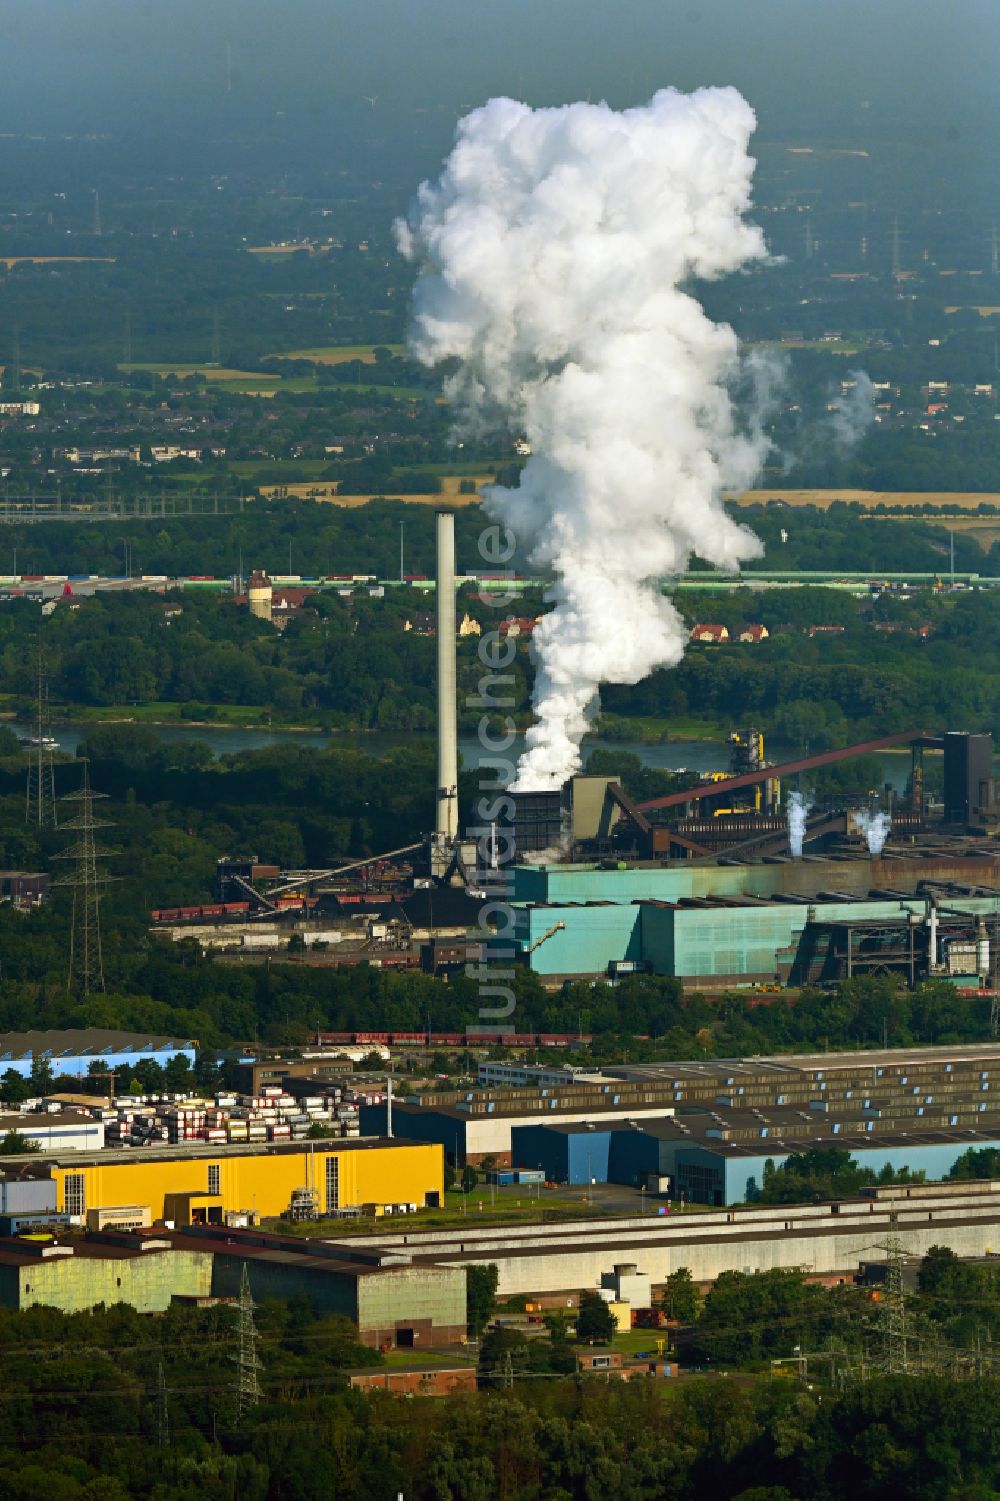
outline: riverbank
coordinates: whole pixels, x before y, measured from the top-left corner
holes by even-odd
[[[50,704],[50,721],[54,728],[95,724],[134,724],[156,729],[200,730],[296,736],[321,735],[335,738],[380,737],[384,735],[433,735],[433,725],[415,729],[406,726],[377,728],[354,723],[338,724],[322,713],[290,716],[261,705],[199,705],[153,700],[142,704],[106,706]],[[629,717],[604,713],[587,738],[588,743],[662,745],[697,741],[724,744],[728,731],[721,724],[703,720],[677,720],[647,716]],[[0,721],[29,721],[35,713],[32,701],[12,694],[0,695]],[[529,715],[515,716],[515,727],[520,737],[532,722]],[[467,725],[460,724],[460,735],[471,737],[479,722],[473,718]]]

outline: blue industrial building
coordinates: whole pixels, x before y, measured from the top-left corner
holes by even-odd
[[[777,1130],[767,1139],[768,1127],[761,1127],[761,1142],[714,1139],[712,1125],[685,1126],[686,1117],[647,1121],[609,1121],[593,1129],[577,1124],[541,1124],[512,1130],[512,1159],[515,1166],[543,1166],[549,1181],[577,1184],[608,1182],[640,1187],[656,1178],[670,1177],[672,1198],[719,1207],[754,1201],[760,1191],[767,1161],[778,1167],[792,1156],[812,1148],[841,1148],[877,1175],[885,1166],[924,1174],[930,1182],[945,1178],[956,1161],[967,1149],[1000,1148],[1000,1131],[941,1130],[875,1133],[875,1122],[854,1125],[844,1133],[837,1124],[825,1126],[825,1134],[784,1139]]]
[[[579,1185],[612,1181],[609,1172],[609,1155],[613,1133],[610,1125],[540,1124],[511,1127],[511,1157],[516,1168],[542,1168],[546,1181]]]
[[[392,1124],[394,1134],[407,1140],[428,1143],[440,1143],[450,1161],[461,1164],[468,1160],[470,1151],[467,1135],[470,1127],[474,1130],[481,1119],[450,1107],[415,1107],[396,1101],[392,1108]],[[385,1136],[389,1128],[388,1108],[385,1103],[368,1105],[362,1104],[359,1111],[359,1128],[361,1136]]]
[[[107,1071],[123,1066],[132,1067],[144,1061],[156,1063],[162,1067],[178,1056],[185,1056],[192,1066],[196,1059],[196,1042],[109,1029],[88,1028],[77,1030],[38,1030],[0,1035],[0,1073],[12,1070],[25,1077],[29,1076],[36,1059],[47,1062],[54,1076],[86,1077],[94,1064]]]

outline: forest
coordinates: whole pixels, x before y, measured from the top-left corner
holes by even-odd
[[[0,1410],[1,1496],[22,1501],[165,1501],[194,1492],[213,1501],[438,1501],[591,1501],[610,1492],[625,1501],[658,1501],[667,1494],[703,1501],[885,1501],[984,1501],[1000,1487],[1000,1442],[993,1416],[1000,1393],[995,1376],[957,1381],[934,1375],[883,1377],[842,1387],[722,1375],[620,1384],[592,1378],[555,1378],[523,1370],[510,1385],[438,1402],[347,1391],[344,1370],[376,1361],[337,1320],[314,1320],[305,1306],[259,1307],[262,1402],[236,1423],[232,1308],[198,1312],[175,1309],[154,1320],[120,1307],[67,1317],[45,1307],[0,1319],[6,1399]],[[758,1288],[756,1328],[768,1328],[779,1309],[834,1297],[780,1273],[788,1288]],[[736,1284],[774,1282],[774,1275],[745,1280],[733,1273],[719,1290],[719,1317],[744,1321],[750,1311]],[[726,1367],[733,1353],[719,1336],[715,1344]],[[788,1343],[783,1336],[758,1350],[758,1358]],[[798,1318],[797,1328],[811,1331],[817,1321]]]
[[[30,710],[38,645],[45,655],[52,709],[63,716],[158,705],[161,718],[210,719],[239,709],[241,717],[337,730],[429,730],[434,722],[434,642],[425,622],[434,600],[412,588],[388,586],[380,599],[359,588],[347,599],[331,589],[313,594],[282,633],[234,605],[230,595],[191,589],[165,595],[135,591],[60,602],[46,619],[31,600],[10,600],[0,612],[0,669],[10,709]],[[609,685],[601,690],[606,732],[621,740],[643,735],[642,721],[656,721],[663,736],[673,722],[725,726],[756,719],[780,745],[819,751],[917,726],[931,730],[962,725],[1000,730],[1000,665],[989,647],[1000,627],[1000,590],[930,588],[864,596],[808,585],[756,591],[749,587],[721,592],[684,588],[673,596],[688,625],[707,622],[726,626],[732,640],[719,646],[692,645],[676,668],[654,672],[635,686]],[[344,573],[380,565],[398,544],[401,506],[374,508],[367,534],[357,512],[306,505],[200,523],[207,539],[225,536],[233,567],[269,564],[278,573],[293,551],[317,570]],[[490,631],[509,613],[533,618],[548,608],[543,590],[533,587],[507,600],[484,599],[468,584],[459,592],[458,611]],[[44,523],[29,534],[31,566],[64,571],[73,548],[73,528]],[[481,674],[475,635],[459,639],[459,708],[463,726],[478,724],[479,710],[468,706]],[[528,723],[533,672],[528,636],[520,637],[511,670],[514,719]],[[432,515],[411,507],[405,519],[407,547],[432,572]],[[150,568],[168,566],[178,521],[167,521],[151,538]],[[816,518],[813,540],[840,536],[848,553],[850,518],[828,513]],[[84,530],[94,568],[120,565],[105,534]],[[458,531],[468,566],[474,566],[477,517],[461,510]],[[764,624],[769,638],[750,645],[736,639],[747,624]],[[268,545],[254,539],[275,528]]]
[[[405,572],[434,577],[434,506],[406,504],[386,498],[348,509],[305,498],[232,501],[226,514],[210,514],[216,479],[207,471],[202,485],[209,513],[196,518],[170,515],[174,502],[168,497],[162,517],[156,492],[150,519],[128,515],[107,526],[81,520],[8,521],[3,527],[4,566],[15,550],[24,573],[123,573],[123,541],[129,541],[136,574],[209,575],[227,579],[237,572],[241,555],[246,569],[259,566],[278,576],[287,572],[290,543],[294,571],[308,577],[359,574],[390,580],[399,578],[399,527],[405,525]],[[746,564],[743,571],[802,570],[881,574],[905,571],[946,576],[951,562],[946,516],[931,515],[876,524],[866,520],[858,503],[837,502],[826,509],[772,503],[733,507],[732,514],[759,535],[767,548],[763,559]],[[497,567],[481,557],[478,541],[489,521],[479,506],[461,506],[456,513],[456,552],[459,571],[476,572]],[[955,532],[955,569],[992,579],[1000,575],[1000,548],[985,554],[972,537]],[[523,546],[506,565],[520,575],[532,574],[531,560]],[[517,466],[500,466],[500,482],[516,484]],[[260,464],[264,479],[280,484],[283,470]],[[387,479],[384,465],[376,482]]]

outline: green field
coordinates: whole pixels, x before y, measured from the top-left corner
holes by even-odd
[[[152,701],[147,703],[112,706],[51,705],[55,720],[69,720],[73,722],[166,724],[189,725],[193,729],[257,728],[264,730],[271,728],[321,729],[319,725],[309,723],[310,711],[302,709],[293,712],[272,711],[265,705],[242,705],[232,704],[212,705],[212,718],[186,720],[181,713],[182,705],[176,702]]]
[[[650,744],[664,744],[681,740],[703,740],[724,742],[726,730],[722,725],[709,721],[643,716],[626,716],[602,712],[594,732],[597,738],[613,743],[629,741]],[[720,756],[725,755],[720,748]]]

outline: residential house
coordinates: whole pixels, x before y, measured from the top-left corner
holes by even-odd
[[[502,636],[518,637],[522,636],[527,637],[533,633],[538,620],[527,617],[518,617],[510,616],[500,620],[497,627],[498,633]]]
[[[403,625],[404,632],[411,631],[418,635],[427,636],[436,636],[436,616],[431,612],[416,612],[411,616],[405,619]]]

